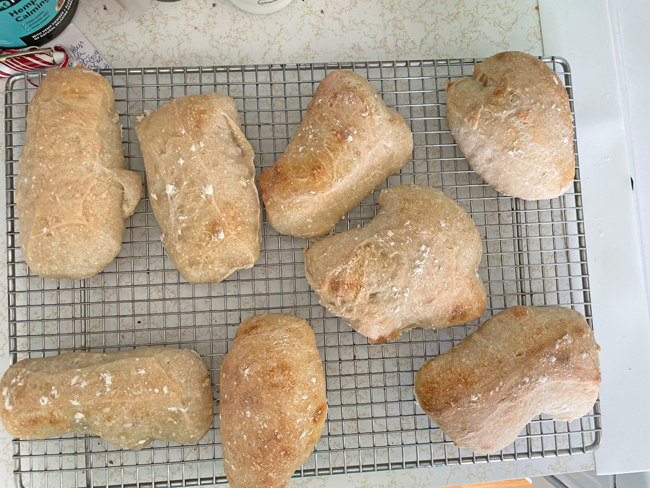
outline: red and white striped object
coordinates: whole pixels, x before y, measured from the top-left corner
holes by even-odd
[[[15,74],[24,72],[44,70],[56,67],[62,68],[73,64],[71,57],[63,47],[58,45],[51,48],[44,48],[40,49],[36,48],[21,51],[12,49],[0,51],[0,78],[10,77]]]

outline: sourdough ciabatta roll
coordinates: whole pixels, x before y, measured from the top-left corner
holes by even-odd
[[[83,68],[66,68],[49,71],[29,105],[25,141],[20,157],[16,194],[16,200],[23,257],[35,274],[47,278],[85,279],[101,271],[120,253],[125,227],[124,220],[132,214],[141,196],[142,184],[140,176],[134,172],[126,170],[122,151],[121,132],[112,87],[101,75]]]
[[[218,283],[237,270],[251,268],[259,257],[261,238],[261,211],[259,197],[255,183],[255,169],[253,163],[253,150],[241,130],[236,104],[232,98],[220,94],[213,93],[202,95],[191,95],[169,101],[143,119],[136,129],[144,160],[151,206],[162,233],[161,239],[167,253],[178,271],[189,283]]]
[[[477,272],[482,252],[481,238],[472,220],[460,206],[441,192],[431,187],[416,185],[403,185],[384,190],[379,195],[380,211],[372,221],[364,226],[318,241],[305,251],[306,278],[316,293],[320,303],[334,315],[343,317],[349,324],[373,343],[380,343],[397,338],[403,330],[413,327],[441,328],[464,323],[482,317],[486,304],[486,295],[482,281]]]
[[[472,78],[464,78],[447,86],[446,112],[449,128],[472,169],[494,188],[503,194],[529,200],[553,199],[568,190],[573,182],[575,170],[572,117],[567,91],[553,70],[537,58],[522,52],[505,52],[493,56],[475,67]]]
[[[387,178],[407,163],[412,153],[413,141],[409,127],[397,112],[387,107],[368,81],[361,76],[349,71],[333,71],[322,80],[309,104],[301,125],[280,159],[260,176],[260,184],[269,222],[278,232],[292,236],[315,237],[323,235],[330,231],[342,217]]]
[[[533,307],[515,306],[499,313],[487,321],[476,331],[451,350],[424,363],[416,375],[415,392],[420,406],[458,446],[479,453],[487,454],[501,449],[514,442],[525,426],[534,416],[544,413],[559,421],[571,421],[588,414],[597,398],[601,379],[599,364],[599,347],[584,317],[577,311],[559,307]]]
[[[324,372],[313,332],[305,320],[289,314],[265,314],[248,318],[240,325],[231,348],[224,360],[221,369],[220,432],[222,443],[225,472],[230,486],[234,488],[281,488],[286,486],[294,472],[308,459],[323,430],[327,409]]]
[[[21,439],[44,439],[69,433],[94,434],[124,449],[141,449],[148,446],[155,440],[194,443],[199,441],[211,427],[213,416],[213,400],[210,380],[207,370],[200,357],[192,351],[162,347],[151,347],[115,353],[93,353],[79,352],[44,358],[23,360],[10,367],[0,381],[1,396],[0,415],[4,428],[12,435]]]

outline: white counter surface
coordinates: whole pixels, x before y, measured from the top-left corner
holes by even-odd
[[[485,57],[501,51],[516,50],[542,55],[542,34],[536,0],[495,0],[488,2],[469,0],[295,0],[288,8],[270,16],[256,17],[239,10],[225,0],[186,0],[176,3],[156,3],[138,20],[133,19],[111,0],[83,0],[73,22],[114,67],[128,67],[296,62],[386,60],[461,57]],[[299,479],[291,481],[291,487],[399,487],[433,487],[594,469],[594,457],[590,455],[446,468],[437,468]],[[5,479],[12,486],[11,478],[3,475],[2,470],[11,470],[11,448],[9,436],[0,429],[0,487]],[[6,267],[3,261],[0,271],[0,323],[6,323]],[[0,327],[0,372],[8,366],[7,329]],[[0,233],[0,250],[5,248],[5,234]],[[0,195],[0,207],[4,205],[4,190]]]
[[[227,0],[186,0],[176,3],[157,3],[137,21],[132,19],[111,0],[86,0],[81,2],[74,22],[114,67],[173,66],[297,62],[357,61],[486,56],[511,48],[541,55],[542,47],[537,0],[498,0],[487,2],[467,0],[295,0],[284,10],[268,16],[255,16],[238,9]]]

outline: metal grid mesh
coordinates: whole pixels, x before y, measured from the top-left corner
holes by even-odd
[[[190,285],[181,279],[163,250],[146,191],[127,227],[121,252],[103,273],[82,281],[41,279],[30,272],[21,255],[14,192],[18,159],[24,135],[27,105],[42,74],[20,75],[9,80],[6,93],[6,176],[10,350],[12,362],[76,350],[109,351],[160,344],[197,350],[209,369],[218,399],[219,368],[240,322],[248,316],[269,311],[293,313],[307,319],[315,331],[326,374],[329,411],[324,433],[310,459],[296,474],[302,476],[535,458],[589,452],[601,442],[599,404],[585,417],[570,423],[553,421],[545,415],[534,418],[513,445],[488,457],[457,448],[414,402],[413,378],[425,359],[449,350],[488,317],[512,305],[564,305],[583,312],[591,326],[591,310],[577,154],[575,184],[564,196],[548,201],[528,202],[500,195],[471,171],[450,134],[445,117],[445,89],[448,82],[471,74],[478,59],[425,61],[246,66],[197,68],[118,69],[102,72],[115,88],[127,167],[144,175],[144,167],[135,132],[137,117],[174,97],[215,91],[232,96],[239,107],[243,131],[254,148],[257,173],[275,163],[297,129],[318,83],[331,69],[351,69],[368,78],[389,105],[400,112],[412,128],[415,146],[412,159],[335,227],[338,232],[367,223],[377,213],[376,198],[381,187],[412,183],[437,186],[470,213],[482,236],[484,254],[479,272],[486,285],[489,304],[481,320],[442,330],[412,329],[394,343],[372,346],[341,319],[330,316],[318,303],[305,278],[302,252],[307,240],[280,235],[264,219],[262,252],[254,269],[237,272],[221,284]],[[16,483],[26,486],[177,486],[225,482],[217,414],[213,428],[198,445],[184,446],[161,442],[139,452],[122,451],[94,436],[71,435],[46,441],[13,441]],[[564,81],[573,104],[570,68],[560,58],[542,58]]]

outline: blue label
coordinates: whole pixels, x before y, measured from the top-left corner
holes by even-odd
[[[74,11],[71,7],[77,3],[69,0],[0,0],[0,47],[22,47],[30,45],[39,45],[45,43],[56,31],[60,31],[69,21]]]

